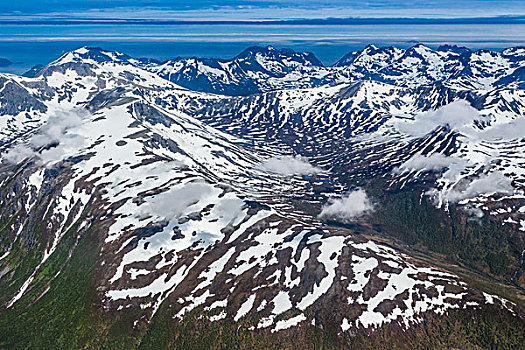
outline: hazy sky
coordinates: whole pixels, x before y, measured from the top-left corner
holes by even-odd
[[[254,0],[250,1],[232,0],[213,1],[205,0],[41,0],[26,0],[12,1],[2,0],[0,4],[0,14],[3,18],[62,17],[119,18],[153,18],[157,19],[230,20],[309,18],[346,17],[422,17],[443,18],[466,17],[486,17],[506,15],[525,15],[525,0],[386,0],[374,1],[354,0],[350,1],[336,0],[323,0],[319,1],[297,0],[286,1],[280,0]]]
[[[405,48],[420,42],[433,47],[443,44],[456,44],[476,48],[500,49],[506,47],[525,45],[525,0],[383,0],[377,1],[353,0],[349,1],[337,0],[253,0],[249,1],[233,0],[210,1],[205,0],[0,0],[0,56],[11,60],[13,64],[0,70],[20,75],[36,64],[46,64],[68,51],[84,45],[102,47],[127,53],[137,57],[150,57],[162,60],[180,56],[190,56],[230,58],[252,45],[270,45],[293,48],[298,51],[312,51],[326,64],[331,64],[350,51],[360,49],[370,43],[380,46],[391,45]],[[384,20],[355,24],[356,21],[321,21],[305,23],[239,23],[235,25],[208,22],[217,20],[230,21],[311,19],[324,19],[329,18],[424,18],[416,21]],[[204,21],[203,23],[188,25],[146,22],[108,21],[97,23],[96,19],[141,19],[177,21]],[[464,20],[473,17],[496,17],[488,20]],[[448,19],[452,20],[425,21],[425,18]],[[49,21],[69,19],[59,25]],[[514,16],[504,20],[499,16]],[[77,19],[84,20],[72,24]]]

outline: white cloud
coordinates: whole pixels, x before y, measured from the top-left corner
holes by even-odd
[[[394,126],[401,132],[416,137],[420,137],[424,136],[439,126],[443,126],[447,125],[453,130],[460,131],[467,126],[472,126],[475,120],[479,120],[481,117],[478,111],[474,108],[465,100],[457,100],[436,110],[423,113],[417,116],[412,120],[405,119],[401,120],[396,120]]]
[[[2,157],[8,162],[14,164],[16,164],[20,162],[25,159],[34,155],[34,151],[30,148],[27,146],[23,144],[17,144],[12,148],[8,150],[8,152]]]
[[[67,131],[81,124],[82,120],[81,116],[82,112],[79,110],[74,110],[69,112],[58,112],[51,116],[47,121],[40,129],[38,133],[31,138],[30,143],[34,148],[39,148],[55,142],[59,143],[63,138]]]
[[[322,172],[322,169],[314,166],[309,163],[307,158],[299,156],[294,157],[290,156],[276,156],[278,157],[273,157],[261,163],[258,168],[264,170],[276,173],[287,175],[303,175],[317,173]]]
[[[393,172],[399,174],[408,172],[421,170],[432,171],[440,170],[450,166],[452,162],[452,158],[439,153],[435,153],[429,156],[425,156],[420,154],[416,154],[398,167],[393,170]]]
[[[321,212],[319,215],[320,218],[329,218],[338,219],[344,222],[348,222],[355,218],[363,215],[373,210],[373,206],[365,191],[361,189],[348,193],[341,198],[336,199],[332,199],[323,207]]]
[[[504,176],[501,172],[496,171],[482,176],[469,182],[462,190],[455,189],[445,194],[445,199],[451,202],[458,202],[465,199],[470,199],[482,195],[490,195],[498,193],[501,194],[512,194],[514,191],[509,178]]]
[[[25,143],[21,143],[10,149],[3,157],[6,161],[15,164],[29,157],[36,157],[44,163],[54,162],[62,159],[68,152],[77,150],[85,144],[85,138],[75,133],[73,129],[82,123],[82,117],[86,112],[82,110],[73,110],[68,112],[63,112],[59,111],[49,118],[31,138]],[[54,145],[47,149],[41,149],[50,145]]]
[[[470,206],[466,205],[468,206],[463,207],[463,210],[471,216],[472,216],[478,219],[482,218],[484,215],[483,211],[479,208]]]
[[[523,138],[525,135],[525,117],[520,117],[520,118],[506,122],[507,123],[497,124],[490,127],[485,130],[479,132],[478,135],[479,139],[484,140],[509,140]]]

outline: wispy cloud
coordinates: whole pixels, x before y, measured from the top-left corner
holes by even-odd
[[[509,15],[525,14],[522,1],[514,0],[501,1],[483,0],[474,0],[454,1],[450,0],[432,1],[388,0],[378,2],[362,0],[350,1],[334,0],[322,0],[313,2],[293,0],[226,0],[219,2],[204,0],[185,1],[181,0],[169,0],[154,2],[139,0],[122,1],[118,0],[71,0],[64,2],[49,0],[26,0],[22,2],[1,2],[0,12],[6,15],[54,18],[103,18],[184,19],[196,20],[211,19],[218,20],[231,19],[254,20],[283,19],[369,17],[417,17],[446,18]]]
[[[448,126],[452,129],[458,131],[462,131],[464,127],[469,127],[477,120],[481,118],[479,112],[474,108],[465,100],[457,100],[442,107],[436,110],[423,113],[417,116],[412,120],[402,119],[404,120],[395,120],[394,122],[396,129],[403,133],[416,137],[421,137],[427,134],[439,126]]]
[[[423,170],[428,171],[433,171],[440,170],[444,168],[448,167],[456,160],[439,153],[436,153],[429,156],[425,156],[420,154],[416,154],[404,163],[399,166],[400,167],[394,169],[392,173],[398,174],[407,173],[407,172]]]
[[[336,219],[345,222],[349,222],[356,218],[372,211],[373,207],[372,203],[364,190],[360,189],[359,190],[353,191],[346,194],[343,197],[335,199],[330,199],[328,203],[324,205],[320,214],[319,215],[320,218]]]
[[[497,170],[493,172],[482,176],[466,183],[461,186],[461,184],[449,192],[447,192],[445,197],[448,202],[458,202],[464,199],[473,198],[480,195],[505,194],[512,194],[514,190],[510,179]]]
[[[57,112],[49,118],[31,138],[25,142],[18,144],[1,157],[8,162],[16,164],[29,157],[34,157],[45,164],[53,163],[61,160],[70,153],[75,151],[84,145],[85,141],[84,137],[75,133],[73,129],[82,124],[82,116],[86,113],[82,110],[76,110],[67,112]]]
[[[309,174],[318,173],[323,170],[310,164],[307,158],[298,156],[295,157],[291,156],[276,156],[278,157],[273,157],[266,160],[259,165],[259,169],[285,175],[304,175]]]

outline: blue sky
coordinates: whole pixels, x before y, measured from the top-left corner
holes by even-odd
[[[254,0],[250,1],[230,0],[215,1],[203,0],[43,0],[25,0],[13,1],[1,0],[0,5],[0,15],[4,18],[61,18],[65,17],[88,18],[118,18],[129,19],[133,18],[211,20],[250,20],[273,19],[345,17],[412,17],[437,18],[486,17],[508,15],[525,15],[525,0],[431,0],[427,1],[409,0],[385,0],[375,1],[355,0],[351,1],[335,0],[308,1],[304,0],[285,1],[281,0]]]

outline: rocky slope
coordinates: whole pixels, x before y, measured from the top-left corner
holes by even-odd
[[[374,179],[387,178],[388,186],[401,187],[434,176],[425,198],[436,199],[435,206],[448,211],[447,203],[457,203],[495,217],[501,224],[516,225],[516,246],[525,249],[519,229],[523,221],[523,141],[519,135],[524,108],[523,90],[511,87],[483,90],[497,79],[470,80],[453,89],[433,69],[421,74],[433,84],[414,87],[401,79],[389,81],[384,77],[419,75],[407,62],[417,59],[436,65],[424,48],[377,50],[371,47],[346,57],[334,68],[324,68],[312,55],[283,50],[251,48],[231,61],[177,60],[160,63],[97,49],[83,48],[66,54],[29,77],[0,75],[1,118],[0,233],[0,344],[4,347],[125,347],[148,345],[148,340],[171,336],[164,328],[183,329],[191,322],[225,330],[233,323],[237,333],[258,339],[294,332],[323,332],[336,336],[331,345],[396,325],[406,331],[434,315],[447,315],[455,309],[480,315],[494,311],[523,325],[521,306],[468,284],[457,276],[344,228],[325,225],[311,208],[328,208],[349,193],[368,201],[362,188],[372,193]],[[198,90],[237,94],[288,88],[244,97],[230,97],[185,89],[173,82]],[[365,210],[349,218],[360,222],[373,215],[374,205],[365,203]],[[519,49],[500,54],[517,68]],[[453,48],[441,48],[452,57],[478,54]],[[39,336],[24,337],[19,331],[30,323]],[[391,57],[393,64],[374,64],[363,57],[377,55],[383,63]],[[326,84],[383,75],[381,80]],[[200,68],[212,66],[231,75]],[[510,68],[504,72],[496,78],[511,76]],[[335,220],[342,212],[331,208]]]

